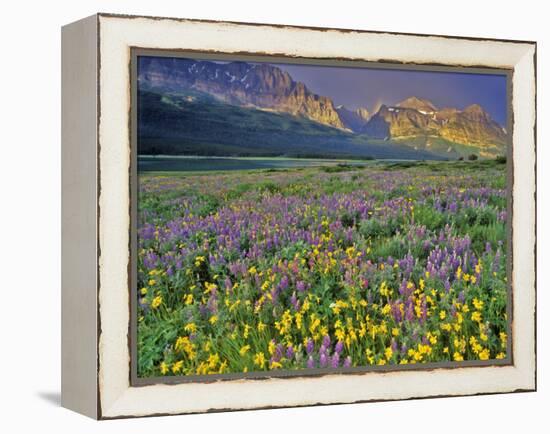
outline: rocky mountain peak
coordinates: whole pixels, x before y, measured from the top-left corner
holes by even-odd
[[[413,109],[424,112],[428,113],[437,111],[436,107],[431,101],[414,96],[412,96],[396,104],[396,107]]]
[[[289,73],[276,66],[263,63],[232,62],[226,63],[179,58],[143,57],[138,68],[138,79],[141,89],[159,93],[180,94],[186,91],[206,93],[218,100],[236,106],[285,113],[349,132],[364,134],[370,138],[401,141],[406,142],[420,138],[438,138],[454,143],[477,147],[481,149],[498,148],[498,153],[506,143],[506,131],[478,104],[473,104],[462,110],[450,107],[439,110],[431,101],[417,96],[411,96],[394,105],[382,105],[373,114],[363,107],[353,110],[341,105],[335,106],[331,98],[313,93],[303,82],[295,81]]]
[[[190,89],[207,93],[222,101],[235,105],[250,106],[302,116],[320,123],[341,129],[345,128],[330,98],[317,95],[310,91],[304,83],[293,80],[289,73],[278,67],[266,63],[253,64],[242,62],[221,63],[180,58],[152,58],[140,64],[138,79],[142,88],[166,91],[179,91]]]
[[[480,105],[476,104],[472,104],[465,108],[462,113],[467,117],[473,120],[490,121],[491,121],[491,117],[490,116]]]

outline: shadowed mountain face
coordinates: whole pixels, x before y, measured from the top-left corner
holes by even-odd
[[[286,156],[327,158],[344,157],[348,158],[367,157],[386,159],[443,159],[439,156],[426,150],[416,150],[402,144],[391,144],[369,140],[366,136],[354,134],[348,131],[321,124],[302,117],[225,103],[207,93],[191,90],[170,95],[140,90],[138,102],[138,154],[229,156]]]
[[[354,132],[359,132],[366,124],[369,118],[369,111],[365,108],[360,108],[354,111],[350,110],[343,106],[337,106],[336,110],[342,122],[346,128]]]
[[[455,108],[439,109],[428,100],[412,96],[393,106],[382,105],[373,115],[365,108],[354,110],[341,106],[336,107],[330,98],[313,93],[304,83],[293,80],[289,73],[273,65],[241,62],[221,63],[180,58],[140,57],[138,76],[140,94],[147,98],[140,98],[141,109],[140,124],[144,143],[150,143],[161,136],[164,144],[169,136],[172,152],[176,152],[174,146],[184,135],[186,144],[203,140],[204,146],[220,145],[226,136],[235,134],[243,129],[252,132],[258,147],[265,153],[287,152],[293,140],[295,155],[304,146],[313,153],[336,154],[343,152],[342,143],[349,153],[354,155],[365,154],[369,145],[396,147],[388,153],[398,158],[408,146],[412,150],[405,158],[414,158],[415,152],[424,152],[420,158],[432,158],[435,154],[448,159],[474,152],[483,157],[492,157],[505,153],[506,131],[478,105],[472,105],[461,111]],[[173,131],[162,131],[160,126],[166,123],[161,116],[169,116]],[[273,143],[274,148],[270,152],[263,144],[273,142],[275,136],[282,144],[282,148]],[[232,119],[233,125],[220,118],[220,113],[225,113]],[[231,142],[238,147],[238,136]],[[150,104],[154,104],[157,113],[152,112]],[[375,146],[374,153],[381,156],[379,149]],[[249,125],[235,125],[240,122],[249,122]],[[207,112],[210,119],[201,118]],[[186,131],[195,131],[191,137]],[[198,124],[204,129],[197,132]],[[152,95],[159,96],[158,102]]]
[[[266,64],[253,65],[243,62],[235,62],[224,64],[205,61],[197,61],[179,58],[144,58],[140,64],[139,78],[140,86],[145,89],[170,90],[175,91],[190,88],[210,94],[227,103],[273,110],[301,116],[326,125],[343,129],[345,127],[330,98],[313,94],[303,83],[294,81],[288,73],[276,67]]]

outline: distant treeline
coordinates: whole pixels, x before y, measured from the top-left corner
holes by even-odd
[[[363,156],[350,154],[330,153],[287,153],[263,151],[248,152],[242,150],[235,152],[231,152],[231,149],[224,150],[225,146],[215,147],[211,145],[202,149],[198,146],[190,146],[180,145],[171,147],[165,145],[160,147],[153,145],[148,145],[140,144],[139,149],[139,154],[152,156],[161,155],[169,155],[173,156],[184,155],[189,155],[207,157],[274,157],[307,159],[328,159],[351,160],[374,160],[374,156]]]

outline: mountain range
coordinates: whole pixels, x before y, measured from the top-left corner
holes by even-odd
[[[282,154],[335,155],[342,154],[383,158],[454,158],[474,153],[482,157],[492,157],[505,153],[507,133],[481,106],[474,104],[462,110],[447,107],[439,109],[430,101],[414,96],[394,105],[382,105],[372,113],[364,106],[354,110],[341,106],[336,106],[331,98],[314,93],[304,83],[294,80],[289,73],[276,66],[243,62],[222,63],[182,58],[140,57],[138,70],[139,108],[139,136],[140,152],[221,154],[229,152],[238,155],[278,155]]]

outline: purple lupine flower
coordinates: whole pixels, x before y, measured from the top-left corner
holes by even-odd
[[[314,341],[310,338],[309,338],[306,345],[306,350],[307,354],[311,354],[314,350]]]
[[[274,356],[276,359],[276,361],[279,361],[283,356],[284,352],[284,348],[282,344],[280,343],[276,345]]]
[[[307,361],[307,368],[312,369],[315,367],[315,363],[313,357],[311,356],[310,355]]]
[[[306,286],[304,282],[300,280],[296,282],[296,289],[300,292],[304,292],[306,288]]]
[[[287,347],[286,354],[287,359],[292,360],[295,354],[295,353],[294,349],[292,345],[290,345]]]
[[[330,347],[331,341],[330,336],[328,335],[327,335],[323,336],[322,344],[323,346],[324,347],[328,349]]]
[[[343,363],[343,367],[346,368],[350,368],[352,364],[351,357],[349,356],[347,356],[344,361]]]
[[[207,306],[207,305],[201,303],[199,306],[199,312],[202,317],[205,317],[209,315],[209,310]]]
[[[297,311],[300,309],[300,305],[297,299],[296,294],[294,291],[291,296],[290,301],[295,311]]]
[[[413,302],[410,297],[406,302],[405,311],[405,317],[406,321],[410,322],[413,321],[414,317],[414,313]]]
[[[342,341],[338,341],[335,346],[335,353],[340,354],[342,351],[344,346]]]
[[[279,288],[284,291],[284,290],[288,288],[289,284],[289,280],[287,276],[285,274],[281,279],[279,283]]]
[[[159,259],[158,255],[157,255],[153,252],[149,252],[143,257],[143,262],[146,268],[151,269],[155,268]]]
[[[332,357],[330,362],[332,368],[337,368],[339,367],[340,357],[339,353],[334,353]]]
[[[321,353],[319,360],[320,367],[323,368],[327,366],[327,357],[325,353]]]
[[[232,287],[233,287],[231,280],[229,277],[226,277],[225,281],[224,282],[225,289],[229,291],[230,292],[232,291]]]
[[[277,304],[279,292],[278,288],[274,288],[270,291],[272,302],[273,304]]]
[[[397,323],[401,323],[402,319],[401,306],[400,308],[401,303],[400,299],[394,303],[391,304],[391,312],[395,322]]]

